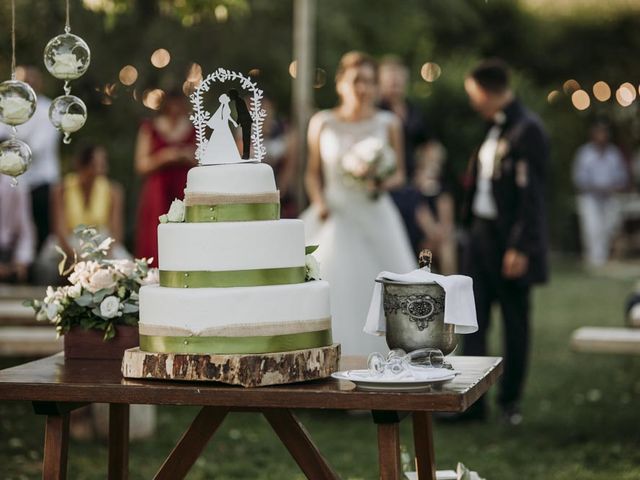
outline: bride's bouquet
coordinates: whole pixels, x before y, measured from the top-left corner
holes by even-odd
[[[346,176],[349,180],[366,187],[371,184],[377,187],[380,185],[395,172],[397,166],[395,152],[389,144],[376,137],[369,137],[354,144],[345,154],[342,159],[341,166]],[[374,191],[373,198],[377,198],[378,193]]]

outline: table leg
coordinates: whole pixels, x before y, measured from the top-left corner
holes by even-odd
[[[304,427],[297,419],[290,410],[282,409],[269,409],[261,411],[282,442],[288,450],[307,478],[314,480],[337,480],[339,477],[324,458],[315,445]]]
[[[222,423],[228,412],[228,408],[212,407],[203,407],[199,413],[167,458],[154,478],[156,480],[174,480],[183,479],[197,459],[211,437]]]
[[[380,478],[382,480],[401,480],[404,476],[401,470],[400,447],[399,427],[400,421],[408,414],[404,412],[390,411],[378,411],[374,410],[372,413],[373,421],[378,425],[378,447]]]
[[[400,459],[400,448],[399,423],[378,423],[378,448],[379,460],[380,480],[401,480],[402,477]]]
[[[413,428],[414,444],[416,456],[418,476],[419,480],[435,480],[436,476],[435,457],[434,453],[433,436],[432,417],[430,413],[426,412],[413,412]]]
[[[108,480],[128,480],[129,441],[129,404],[109,404],[109,452],[108,475]]]
[[[66,480],[67,470],[68,443],[69,433],[69,413],[66,412],[58,415],[53,414],[47,416],[46,423],[44,452],[43,471],[42,476],[43,480]]]

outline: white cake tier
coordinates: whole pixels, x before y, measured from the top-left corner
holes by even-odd
[[[185,193],[244,195],[277,192],[273,170],[268,164],[260,163],[244,163],[238,164],[208,165],[196,167],[189,169]]]
[[[140,292],[140,335],[181,336],[195,335],[202,336],[252,336],[292,334],[331,329],[330,315],[329,286],[326,281],[313,281],[299,284],[258,287],[216,288],[188,289],[168,288],[155,285],[141,287]]]
[[[164,271],[233,271],[301,267],[305,265],[305,252],[304,225],[301,220],[293,219],[244,222],[198,223],[166,223],[158,226],[159,268]]]

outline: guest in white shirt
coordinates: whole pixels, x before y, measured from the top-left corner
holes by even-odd
[[[610,140],[610,128],[606,122],[599,121],[591,127],[591,141],[578,149],[573,166],[573,181],[577,191],[577,205],[580,221],[585,261],[589,266],[598,267],[606,263],[609,257],[611,242],[619,223],[619,205],[614,194],[624,189],[629,184],[628,171],[622,153]]]
[[[37,94],[37,106],[33,117],[24,124],[19,126],[17,137],[25,142],[30,146],[32,153],[32,163],[28,171],[19,177],[19,182],[30,192],[33,219],[36,227],[36,247],[38,251],[52,230],[49,207],[50,193],[52,186],[60,182],[60,165],[59,156],[60,134],[52,125],[48,117],[51,100],[42,94],[42,74],[36,67],[28,66],[17,68],[17,77],[31,85]],[[0,124],[0,139],[7,138],[11,135],[11,129],[5,125]]]
[[[35,250],[35,240],[34,229],[31,214],[31,207],[28,193],[22,185],[12,187],[10,177],[0,174],[0,283],[5,282],[11,283],[15,282],[22,283],[26,281],[28,269],[34,258]]]

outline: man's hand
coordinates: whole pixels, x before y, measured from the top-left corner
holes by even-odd
[[[507,279],[516,279],[521,277],[528,271],[528,257],[515,249],[508,249],[505,253],[503,258],[502,273]]]

